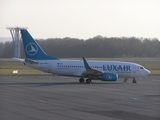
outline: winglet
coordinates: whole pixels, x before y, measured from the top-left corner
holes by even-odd
[[[83,59],[84,65],[86,69],[90,69],[91,68],[84,57],[82,57]]]

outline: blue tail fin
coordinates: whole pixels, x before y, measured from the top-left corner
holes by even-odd
[[[55,58],[47,55],[41,48],[38,44],[32,37],[27,30],[21,29],[21,35],[23,42],[24,49],[26,57],[26,58],[34,60],[56,60],[59,58]]]

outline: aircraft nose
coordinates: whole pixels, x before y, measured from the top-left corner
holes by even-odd
[[[150,71],[146,69],[145,73],[147,74],[145,75],[149,75],[151,72]]]

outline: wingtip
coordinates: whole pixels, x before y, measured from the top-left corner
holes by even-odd
[[[90,68],[89,64],[88,63],[84,57],[82,57],[84,65],[86,69]]]

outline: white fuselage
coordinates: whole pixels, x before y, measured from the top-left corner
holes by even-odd
[[[86,71],[84,64],[82,60],[37,60],[38,64],[32,64],[26,63],[26,65],[39,70],[62,76],[69,76],[80,77],[84,77],[82,73]],[[149,74],[150,72],[142,66],[138,64],[129,62],[110,61],[87,61],[90,67],[96,69],[100,71],[103,71],[103,73],[115,73],[117,74],[119,78],[138,78]]]

